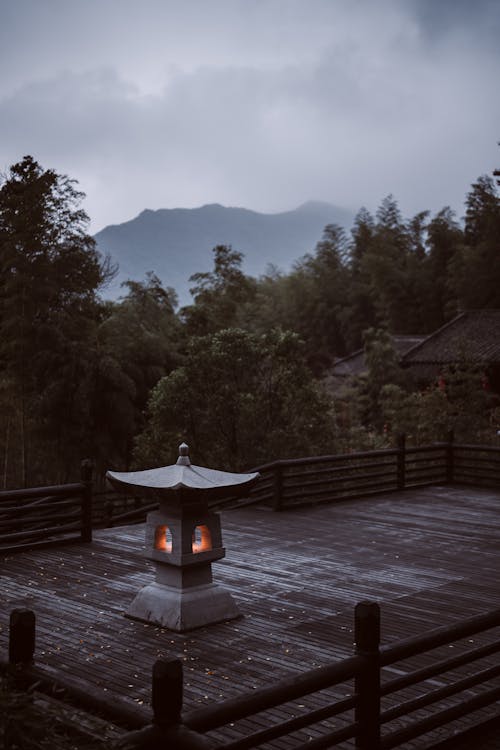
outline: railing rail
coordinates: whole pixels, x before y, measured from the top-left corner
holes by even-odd
[[[82,462],[81,481],[77,483],[4,491],[0,492],[0,553],[8,553],[43,545],[77,541],[92,542],[92,470],[89,462]]]
[[[155,661],[152,678],[152,721],[145,710],[126,705],[125,701],[98,700],[83,688],[66,679],[57,686],[66,690],[66,698],[87,706],[119,724],[136,730],[125,735],[122,744],[130,750],[147,746],[152,750],[170,745],[188,750],[217,747],[226,750],[249,750],[276,739],[286,739],[295,750],[329,748],[353,737],[357,750],[390,750],[461,718],[461,731],[470,731],[470,725],[464,724],[464,718],[481,708],[493,707],[471,725],[491,721],[493,715],[500,718],[496,704],[500,697],[500,658],[492,664],[491,656],[500,654],[500,609],[391,644],[380,646],[380,610],[375,602],[359,602],[354,611],[355,655],[332,664],[295,675],[270,687],[182,714],[182,662],[176,659]],[[9,664],[16,680],[26,687],[31,681],[48,690],[54,690],[54,684],[42,669],[33,665],[35,641],[35,615],[28,610],[13,610],[10,621]],[[253,720],[253,731],[235,730],[240,720]],[[305,706],[308,696],[323,696],[324,705]],[[401,675],[384,680],[386,669],[397,664]],[[440,659],[435,653],[451,644],[456,652]],[[300,698],[304,704],[301,714],[294,703],[287,715],[287,705]],[[334,717],[336,722],[335,728],[324,723]],[[304,729],[314,733],[307,736],[298,734]],[[477,646],[478,635],[484,642]]]
[[[242,499],[230,498],[210,504],[213,509],[220,510],[256,504],[266,504],[278,511],[306,505],[334,502],[419,487],[451,483],[489,487],[500,487],[500,447],[456,444],[450,434],[449,441],[416,447],[408,446],[404,436],[400,436],[397,447],[389,449],[279,460],[252,468],[261,473],[261,478],[248,497]],[[36,526],[35,519],[25,540],[43,541],[43,527],[52,533],[57,530],[40,523],[42,517],[53,511],[56,524],[61,524],[65,519],[57,517],[67,512],[66,520],[75,522],[75,529],[67,529],[65,533],[77,532],[78,519],[74,518],[81,499],[82,527],[82,539],[90,540],[92,528],[107,527],[144,521],[148,512],[156,508],[157,504],[148,499],[124,496],[115,492],[93,492],[86,465],[87,479],[75,484],[0,492],[0,548],[10,530],[17,534],[20,529],[13,530],[22,519],[41,514]],[[74,498],[73,512],[62,505],[63,499]],[[20,531],[21,537],[11,540],[14,548],[24,536]],[[59,534],[60,539],[64,531],[61,527]]]
[[[404,440],[400,438],[397,448],[317,457],[282,460],[256,467],[269,489],[260,496],[260,502],[268,502],[276,510],[283,510],[300,505],[335,501],[401,490],[409,488],[453,481],[450,477],[450,453],[447,443],[438,443],[426,446],[408,447]]]
[[[491,665],[491,656],[500,654],[500,609],[452,625],[440,627],[422,635],[380,647],[380,615],[378,605],[372,602],[361,602],[356,606],[354,628],[356,643],[356,655],[331,665],[312,670],[255,693],[184,714],[183,723],[193,730],[209,732],[261,714],[261,723],[266,722],[264,713],[293,700],[326,690],[330,695],[325,706],[306,711],[303,715],[279,721],[267,727],[240,738],[221,744],[221,731],[217,736],[220,746],[227,750],[246,750],[277,738],[285,738],[303,728],[310,728],[322,721],[350,712],[352,717],[344,716],[344,724],[333,730],[325,730],[317,737],[292,746],[301,750],[334,747],[350,738],[354,738],[357,750],[386,750],[400,746],[409,741],[496,702],[500,695],[500,684],[473,693],[475,687],[485,685],[500,676],[500,662]],[[436,650],[451,645],[462,648],[461,653],[436,660]],[[403,675],[383,681],[386,667],[397,665],[408,671]],[[492,640],[480,646],[470,645],[470,636],[489,634],[495,629]],[[428,680],[439,675],[445,684],[437,688]],[[345,685],[337,697],[331,695],[331,689]],[[346,684],[354,682],[351,694],[345,698]],[[418,666],[414,669],[407,662],[412,657],[417,657]],[[394,703],[387,708],[382,705],[389,698]],[[472,664],[480,665],[471,675]],[[415,697],[415,688],[421,688],[422,692]],[[422,668],[421,661],[427,658],[428,663]],[[451,698],[458,699],[450,705]]]

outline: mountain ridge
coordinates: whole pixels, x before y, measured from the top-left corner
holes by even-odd
[[[153,271],[165,285],[175,288],[181,304],[190,304],[189,277],[195,273],[209,271],[212,267],[212,248],[220,244],[230,245],[244,254],[243,270],[249,275],[256,276],[262,275],[270,264],[288,272],[296,260],[313,250],[327,224],[336,223],[348,229],[354,216],[350,210],[319,201],[308,201],[295,209],[274,213],[264,213],[241,207],[230,207],[217,203],[206,204],[196,208],[145,209],[129,221],[107,226],[94,235],[98,249],[120,265],[118,274],[105,291],[106,298],[115,299],[124,293],[120,286],[126,279],[143,280],[148,271]]]

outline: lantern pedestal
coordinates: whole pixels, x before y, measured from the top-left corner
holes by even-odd
[[[214,583],[192,587],[188,589],[177,589],[157,582],[153,582],[141,589],[125,613],[127,617],[145,622],[149,622],[177,632],[183,632],[214,623],[239,618],[241,614],[230,594],[221,587]]]

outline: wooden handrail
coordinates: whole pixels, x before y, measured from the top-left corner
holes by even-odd
[[[28,610],[15,610],[10,617],[9,663],[17,666],[13,676],[27,688],[31,681],[37,681],[38,689],[53,690],[55,685],[66,689],[66,697],[97,711],[119,724],[139,730],[125,736],[126,748],[142,747],[145,740],[161,742],[182,736],[185,750],[212,747],[211,741],[200,734],[249,717],[310,694],[355,680],[355,689],[352,695],[328,702],[324,707],[316,707],[295,717],[287,718],[244,737],[216,746],[228,750],[245,750],[334,716],[355,709],[355,719],[307,744],[307,748],[329,747],[350,737],[356,737],[356,750],[389,750],[468,713],[493,704],[500,697],[500,686],[482,690],[477,695],[467,696],[451,707],[440,709],[428,716],[410,716],[415,710],[437,706],[443,699],[470,689],[500,675],[500,665],[488,665],[471,674],[470,670],[437,688],[428,688],[418,696],[413,693],[397,705],[381,711],[380,698],[447,672],[500,651],[500,638],[482,646],[469,648],[457,655],[438,661],[381,684],[383,667],[417,655],[421,656],[436,648],[500,626],[500,609],[379,648],[379,606],[372,602],[360,602],[355,609],[356,654],[333,664],[300,673],[267,688],[182,714],[182,662],[176,659],[155,661],[152,679],[153,723],[146,712],[123,702],[102,696],[98,699],[86,690],[83,681],[73,677],[54,681],[33,664],[35,637],[35,616]],[[405,726],[381,734],[381,726],[402,716],[408,718]]]
[[[253,472],[257,471],[261,472],[273,469],[277,466],[285,467],[290,466],[297,466],[305,464],[312,464],[326,462],[330,461],[353,460],[367,457],[397,455],[397,449],[379,449],[381,450],[363,451],[340,454],[330,454],[319,456],[305,457],[290,459],[281,459],[258,466],[249,470]]]
[[[186,725],[199,731],[206,731],[220,727],[226,724],[249,716],[263,710],[271,708],[319,690],[339,684],[354,678],[361,668],[363,663],[362,656],[353,656],[330,665],[316,668],[281,681],[271,687],[262,689],[251,694],[230,699],[214,705],[195,710],[183,715],[183,720]]]
[[[500,625],[500,609],[496,609],[487,613],[469,618],[452,625],[439,627],[421,635],[402,640],[395,644],[386,645],[381,647],[381,666],[387,666],[401,660],[455,641]]]
[[[81,482],[68,484],[0,491],[0,547],[3,552],[13,552],[24,549],[27,545],[36,546],[72,541],[82,541],[88,543],[92,541],[92,517],[93,495],[92,464],[88,460],[82,462],[81,473]]]
[[[81,493],[83,488],[83,483],[78,483],[21,489],[13,490],[4,490],[0,492],[0,503],[4,500],[9,500],[24,499],[49,497],[77,495]]]
[[[321,503],[399,491],[412,487],[454,482],[489,486],[500,482],[500,447],[454,443],[451,439],[446,442],[438,442],[421,446],[409,446],[402,440],[397,448],[277,460],[255,467],[262,474],[261,479],[248,498],[237,502],[233,497],[215,501],[211,504],[218,510],[250,504],[267,503],[277,511],[305,504]],[[82,509],[82,526],[86,531],[81,538],[90,542],[92,527],[144,521],[147,512],[155,506],[151,501],[144,502],[107,492],[92,495],[91,483],[87,480],[78,483],[0,492],[0,520],[3,513],[26,513],[51,502],[56,504],[59,497],[85,497],[85,503]],[[31,504],[14,505],[21,500],[32,500]]]

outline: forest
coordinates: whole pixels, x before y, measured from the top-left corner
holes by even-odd
[[[26,156],[0,179],[0,486],[6,488],[65,482],[77,478],[81,459],[92,458],[99,478],[109,468],[121,470],[173,463],[181,440],[189,442],[194,463],[239,471],[273,459],[392,445],[397,431],[404,429],[414,441],[442,439],[444,431],[455,428],[467,440],[488,440],[492,420],[500,418],[498,402],[481,387],[481,373],[467,359],[449,375],[446,393],[435,383],[419,391],[399,366],[390,334],[429,334],[463,310],[500,307],[500,202],[494,177],[482,174],[471,186],[465,200],[465,216],[459,220],[449,207],[404,219],[393,195],[383,199],[375,215],[361,207],[350,231],[329,223],[313,249],[307,249],[288,274],[272,268],[259,279],[244,274],[239,249],[221,244],[212,249],[213,269],[191,277],[192,304],[179,309],[175,291],[150,271],[144,279],[125,282],[119,301],[106,299],[106,286],[116,272],[111,258],[102,257],[88,231],[89,219],[81,207],[84,196],[73,179],[42,167],[32,156]],[[353,380],[340,396],[327,387],[327,373],[336,359],[365,346],[368,374]]]

